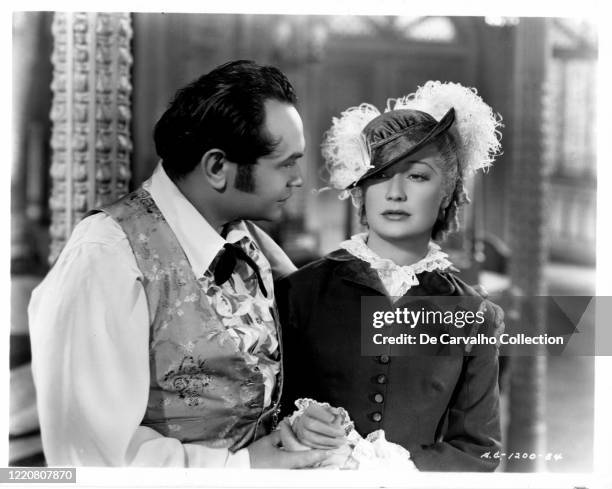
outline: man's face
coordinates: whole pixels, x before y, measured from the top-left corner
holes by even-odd
[[[302,120],[294,106],[274,100],[268,100],[265,104],[266,117],[264,125],[265,129],[272,140],[278,143],[273,153],[260,158],[252,168],[253,190],[248,192],[242,191],[233,185],[231,191],[231,204],[236,210],[241,219],[270,220],[278,220],[282,214],[282,208],[293,193],[294,188],[301,186],[303,182],[301,172],[297,160],[303,156],[305,145]],[[237,171],[237,164],[233,178],[235,183]]]

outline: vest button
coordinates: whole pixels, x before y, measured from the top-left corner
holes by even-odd
[[[379,384],[385,384],[387,381],[387,377],[385,376],[387,375],[381,374],[376,377],[376,382]]]
[[[371,417],[372,421],[376,422],[380,422],[382,419],[382,414],[379,412],[375,412],[371,414]]]
[[[382,364],[388,364],[390,360],[390,357],[387,355],[381,355],[379,358],[379,362]]]
[[[381,404],[384,400],[384,396],[380,393],[378,393],[373,396],[374,402]]]

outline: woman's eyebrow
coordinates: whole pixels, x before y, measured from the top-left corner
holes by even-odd
[[[409,161],[405,163],[409,165],[409,167],[405,170],[407,171],[411,169],[412,165],[418,164],[427,166],[428,167],[437,174],[438,173],[438,169],[433,165],[428,162],[419,160],[415,160],[413,161]]]

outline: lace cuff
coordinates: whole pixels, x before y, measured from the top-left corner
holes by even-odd
[[[331,451],[331,455],[325,463],[325,468],[340,469],[351,469],[356,470],[390,468],[414,471],[418,470],[410,458],[410,452],[398,444],[387,441],[383,430],[377,430],[369,434],[364,438],[358,433],[347,411],[343,408],[333,408],[327,403],[321,403],[305,397],[294,401],[297,408],[287,419],[291,427],[304,413],[312,405],[324,407],[341,417],[341,426],[345,431],[347,439],[346,445]]]

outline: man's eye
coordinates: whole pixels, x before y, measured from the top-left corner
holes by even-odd
[[[297,163],[297,161],[293,160],[285,162],[282,166],[284,167],[282,168],[290,168],[294,167]]]

